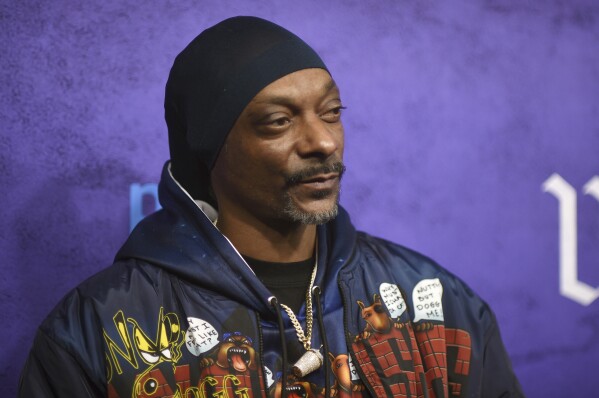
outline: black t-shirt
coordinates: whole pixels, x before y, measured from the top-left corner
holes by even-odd
[[[269,262],[255,259],[245,256],[243,256],[256,275],[280,302],[290,307],[295,314],[297,314],[301,306],[305,301],[307,290],[308,290],[315,259],[313,257],[303,261],[287,263]]]

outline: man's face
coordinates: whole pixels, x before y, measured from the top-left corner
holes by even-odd
[[[285,76],[267,86],[256,95],[243,111],[230,132],[212,171],[211,177],[220,212],[249,220],[254,219],[260,222],[299,222],[307,224],[319,224],[327,221],[336,215],[341,175],[344,169],[342,162],[344,137],[343,128],[340,118],[342,106],[338,89],[328,73],[321,69],[305,69]]]

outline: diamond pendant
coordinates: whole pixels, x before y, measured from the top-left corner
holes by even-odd
[[[319,350],[313,349],[309,349],[303,354],[295,364],[292,369],[294,375],[299,378],[303,377],[314,371],[319,369],[323,363],[323,357]]]

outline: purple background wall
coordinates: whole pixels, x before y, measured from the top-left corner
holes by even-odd
[[[582,189],[599,170],[599,4],[592,1],[494,2],[306,1],[301,3],[248,1],[100,2],[83,6],[77,2],[47,2],[29,0],[0,5],[0,124],[0,208],[1,318],[0,396],[14,396],[19,372],[31,344],[35,328],[60,297],[81,280],[108,265],[129,230],[129,186],[134,183],[156,182],[168,152],[162,106],[163,88],[174,57],[201,30],[231,15],[259,15],[285,26],[314,46],[330,67],[348,108],[345,115],[348,171],[341,198],[358,227],[426,253],[464,279],[490,303],[498,315],[504,339],[526,393],[531,397],[597,396],[599,389],[599,299],[585,306],[560,294],[558,200],[541,188],[552,173],[560,173],[578,195],[578,279],[593,287],[599,286],[599,201]]]

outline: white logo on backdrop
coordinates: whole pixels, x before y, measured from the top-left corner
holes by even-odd
[[[543,190],[558,198],[559,205],[559,272],[560,294],[581,304],[587,306],[599,297],[599,287],[594,288],[578,279],[577,222],[577,194],[574,188],[558,174],[554,173],[542,185]],[[583,187],[584,194],[590,195],[599,201],[599,176],[594,176]]]

